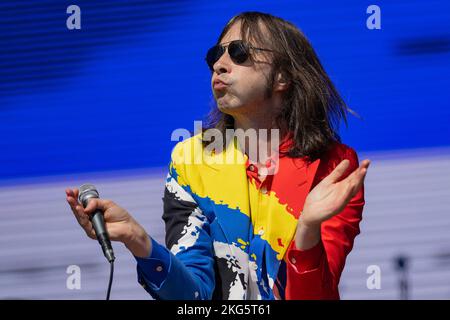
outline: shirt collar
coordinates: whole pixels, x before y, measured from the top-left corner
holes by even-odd
[[[294,143],[293,134],[291,131],[285,135],[283,139],[280,142],[279,149],[278,153],[273,154],[266,160],[264,164],[266,170],[265,175],[275,175],[278,170],[278,166],[279,158],[286,156],[286,154],[292,147]],[[245,155],[246,161],[246,168],[249,169],[251,165],[255,166],[259,165],[255,162],[250,160],[247,155]]]

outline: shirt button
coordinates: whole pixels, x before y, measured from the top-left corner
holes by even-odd
[[[258,232],[258,233],[261,237],[264,233],[264,230],[262,229],[261,228]]]
[[[292,257],[291,260],[292,263],[295,264],[296,264],[296,259]]]
[[[257,263],[253,264],[252,268],[256,271],[258,268],[257,264],[255,264]]]
[[[267,194],[267,190],[268,191],[266,186],[262,186],[264,187],[261,187],[261,191],[263,194]]]
[[[161,272],[163,269],[163,267],[162,266],[158,266],[156,269],[157,272]]]
[[[198,299],[199,293],[197,290],[194,294],[196,299],[197,297]]]
[[[255,169],[254,165],[250,165],[249,168],[249,170],[253,172]]]

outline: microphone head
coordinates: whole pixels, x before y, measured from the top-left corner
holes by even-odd
[[[79,194],[78,198],[79,202],[84,206],[82,207],[86,207],[88,203],[88,200],[92,198],[99,198],[99,194],[95,186],[91,184],[83,184],[83,185],[79,187]]]

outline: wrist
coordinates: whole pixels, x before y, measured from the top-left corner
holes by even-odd
[[[296,247],[300,250],[307,250],[317,245],[321,238],[321,222],[306,222],[300,217],[298,221],[298,225],[296,234],[295,239],[295,243]]]
[[[124,243],[126,247],[134,256],[143,258],[147,258],[151,253],[151,241],[149,236],[146,232],[144,228],[136,222],[134,220],[130,227],[130,233],[127,239]]]
[[[302,212],[298,220],[298,226],[304,228],[304,229],[317,230],[319,227],[319,230],[322,222],[323,221],[317,221],[310,219]]]

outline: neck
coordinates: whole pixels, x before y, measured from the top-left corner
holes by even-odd
[[[287,131],[283,128],[279,128],[275,121],[276,113],[271,110],[278,110],[278,108],[267,107],[265,108],[259,108],[259,112],[254,112],[250,114],[241,114],[233,115],[234,121],[234,129],[239,131],[239,129],[243,131],[244,134],[237,134],[237,138],[241,149],[249,158],[251,162],[262,164],[264,164],[266,160],[277,153],[278,153],[279,144]],[[265,110],[269,110],[272,112],[262,112]]]

